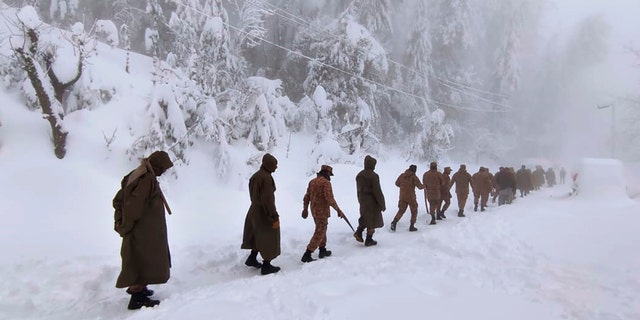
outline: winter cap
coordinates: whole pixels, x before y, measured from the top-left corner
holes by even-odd
[[[451,172],[452,171],[451,167],[448,167],[448,166],[444,168],[444,172],[447,173]]]
[[[277,159],[272,155],[268,153],[267,153],[263,156],[262,161],[262,167],[264,167],[267,171],[271,172],[275,172],[275,171],[277,167]]]
[[[460,167],[460,169],[462,169],[466,170],[466,165],[465,164],[461,164]]]
[[[437,167],[437,162],[433,161],[435,162],[431,162],[430,165],[430,169],[436,169]]]
[[[417,170],[417,166],[415,164],[411,164],[409,167],[409,170],[415,173]]]
[[[156,174],[160,174],[173,166],[173,164],[167,152],[163,151],[155,151],[148,157],[149,163],[153,169]]]
[[[334,175],[332,171],[333,170],[331,166],[327,165],[323,165],[322,164],[320,172],[321,171],[322,173],[323,171],[327,173],[329,176],[333,176]]]

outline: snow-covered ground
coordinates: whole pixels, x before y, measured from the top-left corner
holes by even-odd
[[[282,255],[273,262],[283,268],[279,274],[264,276],[242,264],[248,252],[239,250],[243,220],[249,205],[245,182],[250,170],[228,183],[218,181],[205,153],[192,153],[190,166],[177,168],[179,179],[167,176],[161,179],[174,214],[168,218],[169,237],[173,261],[172,276],[168,284],[153,287],[162,303],[159,307],[136,311],[125,310],[129,295],[113,286],[119,270],[119,237],[113,230],[111,200],[122,176],[135,167],[116,145],[110,153],[100,142],[100,129],[115,120],[95,111],[70,114],[70,135],[67,158],[56,160],[47,137],[47,123],[36,114],[19,105],[15,98],[2,92],[3,105],[0,132],[0,220],[0,319],[339,319],[425,317],[451,319],[640,319],[640,206],[635,201],[568,197],[569,185],[545,188],[508,206],[490,206],[487,212],[476,213],[467,205],[468,218],[456,218],[454,209],[447,212],[450,219],[429,227],[423,205],[420,209],[418,232],[408,233],[408,211],[394,234],[385,227],[374,235],[380,245],[366,248],[355,241],[347,225],[334,216],[330,219],[328,248],[334,251],[331,257],[304,265],[299,260],[313,231],[313,222],[300,218],[304,189],[310,177],[304,160],[310,152],[303,137],[293,137],[288,159],[286,150],[273,151],[280,161],[275,177],[278,188],[276,198],[282,224]],[[358,223],[354,176],[361,169],[359,163],[352,165],[335,164],[333,182],[335,197],[353,224]],[[384,215],[387,224],[395,213],[398,190],[392,182],[409,164],[389,155],[378,164],[388,208]],[[237,152],[238,161],[245,161],[254,154]],[[423,172],[427,165],[419,163],[419,172]]]
[[[394,234],[384,228],[375,233],[378,246],[366,248],[354,240],[350,228],[334,215],[330,220],[328,237],[333,256],[304,265],[300,260],[313,230],[313,221],[301,219],[302,199],[310,174],[311,138],[293,134],[289,151],[284,145],[272,152],[279,160],[279,169],[274,175],[277,185],[276,202],[281,218],[283,254],[272,263],[283,268],[279,274],[264,276],[243,264],[248,252],[240,250],[242,228],[249,201],[246,188],[249,175],[259,167],[248,162],[261,154],[244,144],[230,147],[235,172],[225,180],[218,179],[207,146],[193,146],[189,151],[189,166],[176,166],[160,179],[174,214],[167,218],[173,266],[169,283],[151,287],[162,302],[157,308],[132,311],[125,309],[129,296],[114,284],[120,268],[120,238],[113,228],[112,200],[122,177],[138,165],[124,154],[146,125],[145,108],[150,96],[151,61],[147,57],[131,55],[132,74],[124,73],[125,53],[100,43],[82,81],[92,80],[96,88],[113,89],[117,94],[107,104],[67,114],[64,121],[69,133],[66,159],[55,159],[49,137],[51,129],[38,111],[29,111],[15,95],[0,90],[0,259],[0,319],[391,319],[411,317],[446,319],[640,319],[640,204],[621,195],[602,197],[569,197],[569,184],[544,189],[504,207],[490,206],[487,212],[475,213],[469,200],[465,218],[455,218],[455,197],[447,220],[430,227],[421,202],[418,232],[408,233],[408,211]],[[354,177],[361,168],[362,157],[355,157],[352,164],[334,164],[333,188],[337,201],[354,225],[359,217]],[[409,165],[391,146],[379,158],[378,168],[388,208],[384,215],[387,225],[395,214],[398,191],[393,182]],[[640,191],[640,166],[625,167],[632,197]],[[104,139],[116,131],[116,139],[108,148]],[[427,163],[416,163],[420,174],[427,168]],[[477,172],[478,164],[467,163],[470,172]],[[455,169],[460,163],[442,163]]]

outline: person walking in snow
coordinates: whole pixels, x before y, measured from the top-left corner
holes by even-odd
[[[469,187],[471,183],[471,175],[467,172],[465,164],[461,164],[459,169],[453,176],[449,186],[449,190],[455,183],[456,187],[455,191],[457,196],[459,210],[458,213],[458,217],[465,217],[464,212],[464,207],[465,207],[469,192]]]
[[[246,215],[243,234],[242,249],[250,249],[251,253],[244,263],[248,266],[261,268],[261,274],[266,275],[280,271],[280,267],[271,265],[271,261],[280,255],[281,251],[280,242],[280,226],[279,215],[276,209],[275,202],[275,196],[276,186],[272,174],[277,168],[277,159],[267,152],[262,159],[262,164],[259,170],[252,175],[249,181],[249,192],[251,203],[250,207]],[[258,262],[257,257],[258,252],[263,257],[263,263]]]
[[[154,292],[146,287],[151,284],[162,284],[167,282],[170,276],[170,255],[167,237],[167,229],[165,215],[165,205],[170,214],[168,206],[160,188],[157,178],[174,165],[165,151],[155,151],[147,158],[143,159],[141,165],[124,177],[121,182],[121,188],[113,199],[114,215],[114,229],[122,237],[121,252],[121,270],[116,283],[117,288],[127,288],[126,292],[131,295],[128,305],[128,309],[132,310],[159,305],[160,301],[149,298]]]
[[[344,218],[344,214],[333,197],[332,186],[330,181],[333,174],[332,166],[322,165],[321,170],[317,173],[317,177],[310,181],[303,199],[303,204],[302,219],[308,218],[308,209],[311,204],[311,212],[315,225],[315,231],[307,246],[306,250],[301,259],[302,262],[311,262],[315,260],[310,255],[319,247],[319,258],[329,257],[332,252],[326,249],[327,239],[326,232],[327,234],[328,219],[330,216],[330,208],[333,207],[340,218]]]
[[[372,238],[376,228],[380,228],[384,226],[382,212],[386,210],[385,200],[381,188],[378,174],[374,172],[377,160],[371,156],[367,155],[364,160],[364,169],[358,173],[356,177],[357,194],[359,206],[360,217],[358,221],[359,224],[354,234],[355,239],[359,242],[364,242],[365,246],[373,246],[378,243]],[[366,241],[363,239],[362,234],[365,229],[367,230]]]
[[[563,184],[565,183],[566,171],[564,167],[561,167],[559,174],[560,176],[560,183]]]
[[[528,190],[530,185],[531,185],[531,177],[529,171],[527,170],[525,164],[520,167],[522,168],[517,171],[516,176],[516,186],[517,188],[520,192],[520,197],[523,197],[528,194]]]
[[[425,205],[428,205],[428,211],[431,217],[431,220],[426,222],[431,225],[436,225],[436,214],[440,215],[441,194],[442,188],[444,184],[444,180],[441,173],[437,169],[437,162],[430,162],[430,169],[423,174],[423,183],[425,187],[424,191],[425,199]]]
[[[444,168],[442,175],[443,179],[443,184],[441,189],[442,205],[440,211],[440,215],[436,218],[439,220],[446,219],[445,212],[450,205],[450,201],[452,197],[449,187],[451,181],[450,174],[452,170],[449,166]]]
[[[480,203],[480,211],[484,212],[486,209],[489,196],[493,188],[493,182],[490,174],[488,168],[480,167],[479,171],[472,176],[472,187],[474,194],[474,211],[477,211],[478,205]]]
[[[409,231],[417,231],[415,224],[417,220],[418,208],[418,204],[416,198],[415,189],[417,188],[421,190],[425,188],[416,175],[417,167],[416,165],[412,164],[405,172],[399,175],[395,183],[400,190],[398,204],[398,210],[391,224],[390,231],[396,231],[396,226],[409,206],[411,214]]]

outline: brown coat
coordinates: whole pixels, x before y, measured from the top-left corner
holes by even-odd
[[[356,177],[357,191],[357,195],[360,208],[360,214],[359,225],[368,229],[373,229],[383,227],[384,223],[382,215],[382,211],[386,210],[385,200],[380,185],[379,176],[374,171],[377,160],[371,156],[367,155],[364,160],[364,170],[360,171]]]
[[[438,200],[442,199],[441,194],[441,190],[444,185],[444,180],[441,173],[436,170],[438,169],[431,169],[423,174],[423,183],[425,187],[424,191],[425,193],[425,198],[429,200]]]
[[[469,186],[471,183],[471,176],[466,170],[461,168],[452,176],[449,188],[450,189],[455,183],[456,187],[455,192],[458,194],[469,194]]]
[[[281,254],[280,241],[280,229],[278,225],[275,229],[273,224],[279,220],[279,215],[276,209],[275,202],[275,196],[276,186],[273,178],[271,174],[275,171],[277,164],[276,158],[267,153],[263,158],[262,165],[260,169],[251,176],[249,183],[249,192],[251,204],[246,216],[243,235],[242,249],[250,249],[258,251],[264,260],[272,260]]]
[[[122,236],[121,255],[122,261],[121,270],[116,283],[116,288],[122,288],[139,284],[158,284],[165,283],[169,280],[171,263],[167,235],[167,229],[165,217],[165,210],[158,182],[155,175],[146,168],[143,164],[122,179],[121,188],[113,199],[113,206],[115,210],[115,229]],[[163,157],[156,157],[154,152],[149,158],[154,170],[160,173],[173,166],[165,152]]]
[[[337,204],[332,191],[332,186],[328,178],[318,173],[318,176],[310,181],[303,199],[303,208],[306,209],[311,205],[311,212],[313,217],[316,218],[322,217],[326,218],[330,217],[330,207],[333,207],[336,211],[340,210]]]
[[[415,189],[417,188],[421,190],[424,189],[424,186],[414,172],[410,170],[406,170],[404,173],[400,174],[395,183],[400,189],[399,197],[399,201],[410,203],[416,202],[416,198]]]
[[[493,182],[490,173],[483,171],[475,173],[472,177],[472,183],[473,193],[476,194],[490,193],[493,187]]]

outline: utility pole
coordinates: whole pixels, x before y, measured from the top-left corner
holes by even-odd
[[[616,136],[615,131],[615,106],[614,104],[611,104],[607,105],[597,106],[597,109],[601,109],[600,110],[604,109],[611,108],[612,112],[611,113],[611,158],[614,158],[615,148],[615,140]]]

